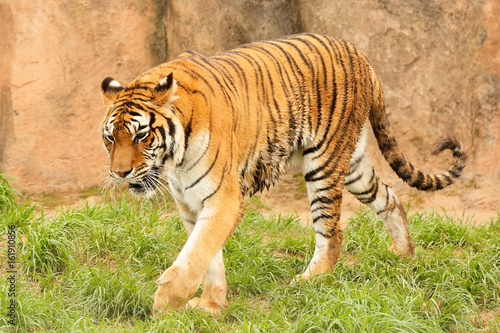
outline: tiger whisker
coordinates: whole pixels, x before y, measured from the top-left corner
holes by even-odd
[[[159,189],[162,195],[165,195],[165,192],[163,192],[163,188],[164,189],[170,194],[171,194],[169,189],[168,188],[162,181],[169,183],[168,182],[168,181],[161,172],[156,171],[152,170],[154,171],[150,174],[153,176],[157,178],[158,179],[154,179],[155,184],[157,188],[158,189]]]
[[[150,175],[148,175],[145,179],[146,182],[149,189],[149,190],[153,192],[153,194],[150,198],[154,197],[158,206],[161,207],[160,199],[158,195],[155,195],[157,191],[161,191],[158,187],[157,185],[159,184],[157,180],[155,179]]]
[[[113,182],[109,175],[107,175],[102,177],[103,185],[100,190],[99,195],[105,198],[108,193],[113,189]]]
[[[168,195],[173,196],[170,190],[164,183],[160,182],[158,182],[159,187],[158,188],[163,190],[164,189]],[[162,194],[165,195],[165,194],[162,190]],[[159,179],[164,179],[162,180],[166,181],[165,179],[161,178]]]
[[[151,173],[164,181],[168,184],[169,182],[164,173],[160,171],[156,170],[152,170]],[[175,176],[171,175],[167,176],[173,179],[177,182],[181,184],[184,184],[184,181],[183,181],[179,178]]]
[[[172,192],[171,194],[170,190],[165,184],[165,183],[167,184],[169,183],[167,177],[166,179],[165,175],[159,172],[153,172],[152,174],[158,178],[158,185],[163,186],[171,196]],[[183,182],[181,180],[171,177],[175,180],[179,182]]]
[[[160,165],[156,165],[156,167],[169,170],[171,171],[175,171],[175,172],[183,175],[187,175],[188,173],[188,172],[175,167],[170,166],[163,164],[158,164]]]

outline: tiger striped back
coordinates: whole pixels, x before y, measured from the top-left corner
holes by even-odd
[[[195,94],[200,94],[207,109],[225,114],[221,119],[215,113],[209,122],[215,127],[234,132],[236,137],[246,139],[238,141],[239,148],[238,167],[243,192],[252,194],[270,186],[277,180],[291,154],[298,149],[303,149],[305,154],[315,158],[326,153],[332,145],[339,145],[340,153],[332,154],[333,160],[306,174],[307,180],[323,176],[332,170],[341,170],[347,168],[347,160],[342,161],[342,156],[352,154],[357,136],[368,116],[373,85],[370,67],[365,57],[350,44],[344,41],[316,35],[297,35],[285,39],[267,42],[252,43],[211,58],[193,53],[185,53],[169,64],[165,71],[172,70],[182,89],[182,78],[189,77],[190,85],[198,87]]]

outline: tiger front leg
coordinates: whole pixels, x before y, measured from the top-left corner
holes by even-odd
[[[158,287],[154,299],[153,311],[157,316],[167,311],[182,309],[198,289],[203,280],[205,290],[200,300],[194,298],[189,305],[214,313],[219,313],[226,304],[227,289],[222,261],[222,247],[242,218],[242,196],[237,182],[231,181],[227,177],[215,192],[204,200],[202,209],[190,236],[173,265],[163,273],[157,281]]]
[[[219,314],[228,306],[227,299],[227,285],[225,275],[224,266],[219,264],[222,262],[222,248],[214,258],[209,268],[205,273],[202,281],[203,287],[203,291],[202,296],[191,299],[186,305],[186,301],[196,292],[200,284],[200,280],[195,278],[196,273],[191,275],[185,274],[183,279],[179,273],[179,268],[173,265],[163,274],[157,282],[159,286],[155,294],[153,310],[156,315],[160,315],[164,312],[170,310],[178,310],[185,306],[205,311],[212,314]]]
[[[227,285],[223,260],[222,249],[217,252],[217,253],[204,275],[202,282],[203,292],[202,296],[191,299],[188,303],[187,307],[200,309],[213,314],[219,314],[228,306],[227,295],[228,290]],[[188,236],[190,236],[194,229],[198,215],[193,211],[187,205],[180,201],[176,200],[176,202],[183,225]]]
[[[223,260],[222,249],[215,256],[205,274],[202,282],[203,290],[201,297],[196,297],[188,302],[188,306],[195,309],[199,309],[214,314],[220,314],[228,305],[227,295],[228,291]]]

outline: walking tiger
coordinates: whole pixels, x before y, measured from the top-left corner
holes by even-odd
[[[316,34],[299,34],[280,39],[248,44],[212,57],[188,52],[141,75],[126,87],[109,77],[102,82],[102,97],[107,110],[101,129],[103,140],[110,157],[110,176],[117,183],[128,182],[130,191],[139,196],[152,196],[165,179],[176,202],[182,222],[189,237],[173,264],[158,279],[153,309],[156,313],[184,307],[189,301],[189,306],[218,314],[228,305],[222,247],[243,217],[243,195],[252,195],[274,184],[279,178],[292,155],[301,155],[314,226],[316,244],[311,262],[300,278],[309,278],[332,269],[338,258],[342,240],[340,213],[343,187],[376,212],[383,221],[392,241],[391,250],[403,256],[413,254],[414,247],[404,210],[391,188],[379,178],[366,154],[367,132],[370,124],[383,155],[396,174],[410,186],[425,191],[441,190],[460,176],[467,161],[467,151],[453,136],[438,139],[431,152],[437,154],[446,149],[452,150],[453,158],[451,166],[443,174],[431,175],[421,172],[406,159],[396,142],[385,108],[384,97],[379,79],[364,54],[344,40]],[[191,299],[202,282],[203,290],[201,297]]]

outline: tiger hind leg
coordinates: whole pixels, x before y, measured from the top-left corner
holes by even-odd
[[[304,172],[306,176],[306,185],[310,204],[313,223],[315,231],[315,248],[313,256],[306,270],[298,277],[307,279],[332,269],[337,261],[339,256],[343,235],[340,222],[340,216],[342,196],[342,187],[338,185],[342,183],[341,175],[326,177],[307,177],[307,171],[316,169],[321,163],[315,162],[312,157],[304,156]]]
[[[350,164],[350,168],[344,180],[344,187],[360,201],[370,207],[383,221],[392,243],[390,250],[404,257],[411,255],[414,251],[414,243],[409,233],[408,222],[405,212],[399,200],[391,188],[386,184],[382,180],[377,174],[366,154],[366,127],[365,127],[359,140],[356,150],[351,159]]]

